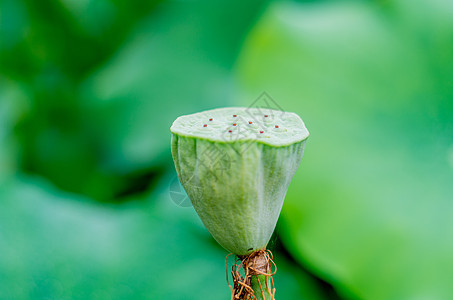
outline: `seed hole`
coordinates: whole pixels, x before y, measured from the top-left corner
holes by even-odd
[[[264,117],[268,117],[268,115],[264,115]]]
[[[237,117],[237,115],[233,115],[233,117]]]
[[[228,130],[229,133],[232,133],[232,130]]]
[[[207,127],[207,124],[204,124],[203,127]]]
[[[275,125],[275,128],[279,128],[279,126],[277,125]]]
[[[247,122],[250,124],[252,124],[252,121]]]
[[[210,117],[209,121],[213,121],[212,117],[211,119]]]
[[[263,132],[265,131],[260,131],[261,134],[265,133]]]
[[[237,126],[237,124],[235,123],[233,123],[233,126]]]

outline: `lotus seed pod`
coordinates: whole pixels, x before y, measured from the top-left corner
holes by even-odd
[[[309,134],[301,118],[293,113],[268,109],[231,107],[211,110],[179,117],[171,126],[172,138],[172,154],[178,176],[202,222],[218,243],[230,252],[240,256],[246,255],[266,247],[275,228],[289,184],[301,161],[306,140]]]

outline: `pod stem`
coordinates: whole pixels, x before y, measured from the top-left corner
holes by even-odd
[[[272,275],[276,274],[277,269],[270,250],[262,249],[245,256],[237,257],[231,271],[232,279],[233,277],[234,287],[231,286],[228,281],[228,274],[227,259],[231,254],[228,255],[226,259],[227,277],[227,281],[232,293],[230,298],[233,300],[275,300],[275,289]],[[274,270],[272,272],[272,265]]]
[[[257,300],[274,300],[275,298],[271,291],[271,281],[269,277],[269,276],[258,274],[260,275],[252,275],[251,282],[251,288],[252,288],[254,292],[254,296],[255,296]]]

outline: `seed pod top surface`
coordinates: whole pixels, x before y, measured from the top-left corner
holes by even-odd
[[[200,138],[218,142],[229,142],[254,141],[274,146],[286,146],[303,140],[307,138],[309,134],[298,114],[269,109],[234,107],[226,107],[178,117],[171,127],[171,132],[180,136]]]

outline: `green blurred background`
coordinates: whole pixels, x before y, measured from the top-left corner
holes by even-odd
[[[300,114],[311,133],[302,164],[290,187],[277,229],[270,243],[279,268],[275,277],[278,299],[367,299],[424,300],[453,299],[453,4],[451,0],[285,1],[239,1],[39,0],[0,0],[0,299],[229,299],[230,293],[225,281],[225,251],[213,241],[191,207],[180,206],[171,193],[179,188],[171,158],[169,126],[176,117],[206,109],[234,105],[249,106],[265,91],[281,108]]]

